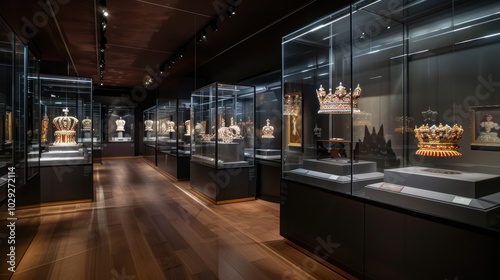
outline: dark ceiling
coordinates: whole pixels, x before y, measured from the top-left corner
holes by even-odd
[[[253,58],[247,54],[264,51],[271,46],[276,50],[280,49],[279,41],[282,36],[325,14],[345,6],[352,1],[300,0],[274,1],[264,0],[215,0],[209,1],[181,0],[106,0],[106,7],[109,13],[107,20],[104,81],[106,86],[131,87],[142,85],[146,75],[157,76],[160,70],[164,71],[155,81],[163,81],[177,76],[190,75],[197,69],[202,68],[211,63],[221,63],[220,57],[228,56],[224,63],[236,63],[233,52],[238,51],[241,59],[251,63]],[[0,6],[0,14],[11,27],[31,49],[35,55],[45,61],[65,62],[68,66],[70,74],[93,78],[95,86],[100,83],[100,10],[99,3],[104,0],[2,0]],[[204,30],[207,36],[202,42],[196,42],[197,34]],[[232,5],[237,12],[230,18],[225,11]],[[272,61],[280,60],[279,54],[269,52],[274,57]],[[213,22],[217,23],[218,31],[214,32],[211,26]],[[264,55],[260,63],[265,63],[270,60]],[[258,43],[248,44],[248,41],[259,39]],[[167,67],[173,59],[172,69]],[[178,58],[178,54],[184,54],[183,58]],[[242,45],[248,48],[242,50]]]

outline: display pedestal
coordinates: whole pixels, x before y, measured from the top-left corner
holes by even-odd
[[[281,150],[277,149],[255,149],[255,157],[259,159],[277,160],[281,159]]]
[[[303,159],[303,167],[291,170],[286,173],[287,178],[300,182],[317,185],[316,186],[345,193],[351,193],[355,191],[362,190],[366,185],[382,181],[384,173],[376,172],[376,163],[362,160],[352,163],[351,160],[326,158],[327,159]]]
[[[220,204],[244,201],[254,200],[256,196],[256,188],[255,167],[246,167],[228,168],[220,169],[212,167],[199,163],[191,161],[190,164],[190,172],[191,176],[190,183],[192,188],[214,203],[216,204]]]
[[[119,138],[123,138],[123,132],[117,132],[117,137]]]
[[[132,141],[132,138],[130,137],[112,137],[111,141],[114,142],[128,142]]]
[[[409,167],[385,170],[383,183],[371,184],[365,187],[365,195],[372,199],[394,205],[450,219],[484,227],[492,227],[500,225],[500,176],[496,175],[437,169],[421,167]]]
[[[45,151],[41,153],[40,162],[40,202],[43,204],[83,202],[88,202],[92,201],[94,197],[93,180],[93,167],[88,158],[90,152],[80,144],[76,145],[64,146],[46,146]]]
[[[88,158],[87,149],[80,144],[79,145],[63,146],[47,146],[46,151],[41,153],[40,162],[40,166],[48,166],[67,165],[71,165],[84,164],[88,163]]]

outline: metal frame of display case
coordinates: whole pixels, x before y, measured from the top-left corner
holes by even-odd
[[[257,175],[256,186],[256,196],[260,199],[272,202],[279,202],[280,198],[281,162],[282,147],[281,134],[282,107],[281,86],[281,71],[275,71],[270,73],[256,77],[243,81],[243,83],[255,85],[256,89],[255,112],[255,162]],[[269,119],[269,125],[266,124]]]
[[[491,269],[500,261],[500,167],[496,153],[470,149],[469,132],[482,127],[480,123],[469,123],[469,106],[497,106],[500,100],[492,94],[495,69],[498,64],[500,5],[497,1],[383,1],[360,1],[283,37],[283,159],[280,216],[280,234],[291,242],[313,255],[357,278],[375,279],[484,278],[500,278],[500,272]],[[493,128],[484,139],[496,139],[498,132]]]
[[[254,144],[255,130],[254,119],[255,97],[255,87],[217,83],[213,83],[192,92],[191,99],[191,121],[192,125],[191,142],[191,159],[190,163],[191,185],[195,190],[216,204],[253,200],[256,195],[254,153]]]
[[[93,102],[92,117],[93,145],[92,149],[93,155],[93,162],[96,163],[101,163],[102,165],[102,133],[101,104],[99,103]]]
[[[175,178],[177,180],[182,180],[189,179],[190,175],[191,137],[190,113],[191,109],[191,103],[189,99],[164,99],[160,98],[157,105],[159,126],[160,130],[158,135],[157,158],[157,164],[159,168]]]
[[[158,129],[157,110],[156,106],[154,106],[144,110],[143,114],[144,132],[143,139],[144,153],[144,157],[147,161],[156,166],[157,162],[156,148],[157,146],[157,133]]]

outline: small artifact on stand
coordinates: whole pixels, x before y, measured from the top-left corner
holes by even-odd
[[[416,151],[416,155],[438,157],[459,156],[463,155],[458,151],[459,147],[458,144],[462,137],[464,131],[462,127],[456,124],[452,127],[446,124],[444,126],[441,122],[439,125],[435,125],[429,126],[426,122],[426,124],[414,129],[415,135],[419,142],[418,147],[419,149]],[[437,111],[432,111],[430,109],[421,113],[424,118],[424,122],[429,121],[435,121],[437,115]]]
[[[153,129],[154,121],[152,120],[147,119],[149,120],[144,121],[145,127],[145,131],[153,131]]]
[[[49,123],[49,119],[46,113],[43,117],[42,122],[42,128],[41,139],[41,143],[47,143],[48,141],[48,136],[47,138]]]
[[[185,124],[185,130],[186,134],[185,132],[184,136],[191,136],[191,122],[190,120],[186,120],[184,124]]]
[[[74,117],[68,116],[69,111],[66,107],[63,111],[64,116],[60,116],[53,119],[53,124],[56,130],[54,133],[55,138],[54,146],[76,146],[77,144],[75,140],[76,130],[78,123],[78,119]]]
[[[241,139],[244,137],[241,135],[241,131],[239,126],[234,122],[234,118],[232,116],[230,119],[230,124],[229,129],[231,129],[234,136],[232,137],[235,139]]]
[[[126,121],[121,118],[123,117],[120,117],[115,123],[117,127],[116,130],[117,133],[118,131],[118,137],[123,137],[123,133],[125,130],[124,125],[125,127]]]
[[[169,119],[166,123],[167,126],[166,131],[168,133],[174,133],[175,131],[175,122],[174,122],[170,120]]]
[[[273,136],[274,128],[274,127],[270,125],[270,119],[266,119],[266,124],[262,129],[262,138],[276,138]]]
[[[87,115],[82,121],[82,130],[85,131],[90,131],[92,128],[92,121]]]
[[[92,126],[92,121],[87,115],[82,121],[82,129],[84,136],[84,138],[88,138],[87,139],[83,141],[90,141]]]

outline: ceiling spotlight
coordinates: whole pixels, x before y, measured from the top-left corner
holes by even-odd
[[[100,83],[100,86],[103,86],[104,84],[102,80]]]
[[[106,9],[105,10],[104,8],[102,12],[105,17],[107,17],[109,14]]]
[[[219,31],[218,30],[217,21],[215,20],[211,22],[211,28],[213,32]]]
[[[201,42],[203,39],[204,38],[202,34],[201,33],[201,32],[197,34],[196,38],[197,42]]]
[[[227,10],[227,14],[230,18],[233,14],[234,16],[236,12],[235,11],[235,7],[231,5],[230,5]]]

